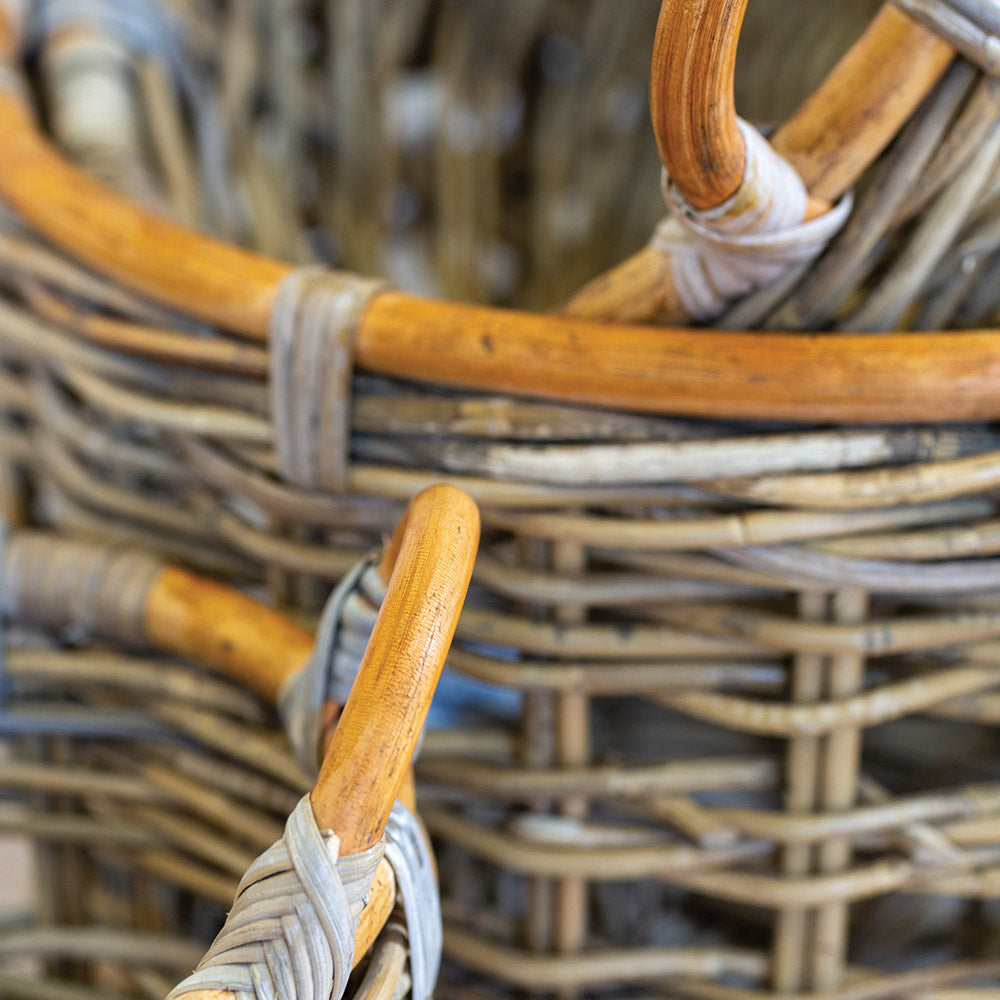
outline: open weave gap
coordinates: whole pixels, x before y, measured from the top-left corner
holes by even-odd
[[[197,990],[230,989],[241,1000],[338,1000],[343,995],[352,966],[357,924],[385,846],[383,840],[365,852],[338,858],[340,841],[334,832],[318,830],[308,796],[304,796],[290,816],[283,836],[254,862],[241,881],[226,922],[195,972],[170,992],[168,1000]]]
[[[803,223],[807,202],[805,187],[794,168],[776,152],[757,130],[740,119],[738,123],[746,144],[746,170],[739,190],[722,205],[704,211],[692,207],[664,172],[663,186],[670,213],[658,226],[651,245],[670,255],[671,276],[681,303],[689,317],[704,321],[719,315],[730,301],[781,277],[790,268],[814,260],[846,221],[853,205],[850,193],[820,217]]]
[[[1000,5],[988,0],[908,0],[893,0],[903,11],[938,34],[966,58],[990,75],[1000,75]]]
[[[273,304],[270,327],[270,390],[277,462],[282,477],[304,488],[343,492],[348,485],[351,414],[351,385],[357,330],[371,298],[384,287],[381,282],[311,266],[294,270],[280,283]]]
[[[226,124],[186,43],[180,26],[167,5],[151,0],[35,0],[28,8],[25,26],[29,49],[37,47],[58,32],[89,26],[93,32],[117,43],[130,53],[145,58],[155,58],[164,66],[186,99],[186,108],[198,139],[195,145],[204,191],[203,209],[220,233],[234,234],[234,210]],[[79,106],[79,99],[74,95],[74,105]],[[98,105],[93,113],[101,113]]]

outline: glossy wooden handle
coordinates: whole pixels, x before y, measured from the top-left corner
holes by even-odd
[[[803,105],[769,138],[773,148],[795,166],[809,193],[805,219],[820,215],[861,176],[931,90],[954,56],[953,48],[888,1],[865,32]],[[718,207],[740,187],[745,167],[745,144],[737,125],[732,83],[737,41],[747,0],[663,0],[656,30],[650,78],[650,104],[653,128],[662,160],[680,192],[698,209]],[[626,261],[587,283],[562,309],[567,316],[605,321],[679,323],[687,316],[674,286],[668,256],[647,246]]]
[[[810,214],[817,214],[843,193],[877,156],[940,77],[955,54],[952,47],[890,2],[883,7],[867,30],[802,107],[770,138],[774,148],[794,164],[815,199]],[[663,0],[656,28],[650,77],[650,105],[653,128],[662,161],[679,189],[696,209],[718,207],[737,190],[743,178],[746,149],[737,125],[733,87],[736,53],[747,0]]]
[[[385,596],[357,678],[333,736],[311,799],[318,824],[334,829],[341,837],[343,852],[366,850],[380,838],[405,776],[453,636],[471,575],[479,538],[479,516],[475,504],[463,491],[441,484],[423,491],[411,501],[387,553],[393,565]]]
[[[390,581],[353,689],[329,745],[311,799],[318,826],[338,832],[344,855],[367,849],[380,839],[393,804],[402,791],[412,805],[412,788],[407,784],[410,762],[454,633],[471,576],[479,539],[479,513],[473,501],[463,492],[446,484],[427,489],[413,499],[398,524],[379,567]],[[267,697],[274,698],[286,677],[301,666],[314,645],[308,632],[234,589],[174,567],[155,570],[140,618],[150,645],[209,665],[243,681]],[[356,935],[355,961],[364,955],[382,928],[395,902],[395,885],[391,869],[383,862],[376,875]],[[106,548],[73,542],[73,550],[100,565]],[[201,991],[190,994],[198,1000],[233,996],[226,991]],[[34,547],[59,545],[58,540],[40,533]]]
[[[654,134],[663,164],[689,203],[700,210],[715,207],[729,198],[742,184],[746,158],[743,138],[738,128],[734,92],[735,59],[747,0],[662,0],[656,27],[650,73],[650,110]]]
[[[410,762],[454,633],[471,576],[479,539],[479,515],[475,504],[463,491],[442,484],[423,491],[412,500],[397,527],[380,567],[390,580],[354,686],[335,731],[310,800],[319,828],[335,830],[340,837],[342,855],[367,849],[381,838],[390,812],[409,771]],[[389,915],[394,897],[391,872],[383,861],[371,890],[356,940],[355,962],[366,952]],[[188,995],[194,1000],[230,1000],[234,995],[227,991],[197,991]]]
[[[176,567],[165,567],[152,583],[145,605],[144,628],[148,641],[157,648],[207,665],[241,682],[271,702],[275,702],[284,681],[302,667],[312,651],[314,640],[312,634],[276,611],[264,606],[231,587]]]

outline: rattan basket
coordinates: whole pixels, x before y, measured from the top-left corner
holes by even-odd
[[[790,116],[771,136],[824,209],[854,183],[854,211],[820,257],[730,304],[711,330],[677,319],[660,250],[645,248],[552,313],[525,313],[365,287],[354,333],[354,384],[328,407],[350,417],[304,439],[348,459],[314,482],[274,451],[272,307],[290,268],[233,244],[385,274],[407,289],[547,309],[647,237],[659,215],[656,146],[622,81],[645,75],[655,4],[474,3],[261,5],[247,22],[239,4],[169,4],[190,17],[191,43],[232,125],[228,160],[200,144],[189,92],[151,79],[179,72],[165,56],[94,19],[31,34],[35,88],[70,54],[111,32],[122,71],[105,86],[133,109],[129,136],[76,135],[74,152],[129,195],[117,198],[52,152],[12,74],[0,99],[0,197],[12,213],[0,242],[4,495],[11,520],[40,520],[64,532],[133,542],[268,594],[307,617],[417,488],[447,478],[481,504],[485,538],[449,668],[465,680],[454,728],[436,734],[419,770],[424,817],[439,850],[450,971],[442,990],[743,999],[763,995],[984,997],[997,989],[998,791],[996,671],[1000,616],[995,489],[1000,481],[997,235],[1000,90],[993,76],[992,5],[954,2],[952,11],[978,9],[978,36],[945,40],[901,6],[888,5],[798,111],[768,104],[782,55],[792,76],[845,50],[870,5],[825,5],[815,49],[798,17],[810,5],[750,3],[756,34],[742,47],[756,119]],[[740,169],[729,81],[743,3],[664,3],[654,56],[653,129],[677,185],[699,185],[707,205]],[[314,91],[315,74],[280,74],[269,11],[320,26],[304,51],[282,48],[282,58],[322,76],[335,52],[331,91]],[[392,116],[378,101],[441,100],[427,136],[370,135]],[[219,233],[216,243],[145,212],[141,199]],[[48,123],[75,91],[52,86],[44,105]],[[622,133],[593,128],[606,106]],[[222,194],[210,186],[218,170],[238,180]],[[317,133],[315,121],[337,122],[344,136]],[[402,74],[420,94],[393,91]]]
[[[181,979],[180,996],[202,1000],[234,995],[185,980],[203,957],[221,956],[225,985],[245,993],[232,969],[243,961],[260,962],[254,980],[282,994],[329,996],[336,976],[360,1000],[429,995],[440,959],[441,917],[426,833],[414,820],[411,761],[468,585],[478,537],[478,516],[470,499],[444,486],[415,497],[384,553],[361,564],[373,596],[359,586],[338,591],[314,647],[309,632],[240,592],[127,547],[89,543],[31,530],[7,532],[0,558],[0,588],[5,613],[1,775],[4,858],[33,870],[4,880],[5,901],[18,880],[38,891],[21,891],[20,909],[3,914],[1,989],[10,1000],[162,997]],[[288,837],[305,809],[331,871],[310,877],[309,839]],[[333,662],[337,699],[311,698],[307,674],[327,676]],[[338,899],[353,896],[352,922],[329,924]],[[227,912],[242,934],[236,945],[216,936]],[[288,871],[299,875],[281,894],[270,887]],[[264,960],[248,951],[255,941],[265,942]],[[309,938],[309,925],[335,927]],[[305,682],[306,702],[289,690]],[[359,863],[369,868],[352,889]]]

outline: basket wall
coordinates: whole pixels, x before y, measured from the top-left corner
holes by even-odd
[[[235,340],[95,279],[11,224],[0,241],[5,297],[0,305],[5,503],[12,518],[35,518],[70,532],[130,540],[250,586],[308,615],[343,571],[394,522],[406,498],[422,485],[449,477],[473,494],[484,512],[484,543],[450,669],[477,687],[455,693],[457,712],[427,742],[420,769],[424,814],[441,857],[450,967],[443,991],[687,995],[738,1000],[762,992],[876,997],[912,990],[943,997],[997,986],[1000,796],[997,682],[1000,594],[996,504],[1000,443],[994,426],[935,427],[930,399],[927,425],[896,429],[758,426],[664,419],[459,392],[356,376],[350,493],[308,494],[279,479],[274,466],[263,351],[242,347],[239,363],[179,366],[113,346],[88,318],[94,311],[222,349]],[[996,229],[1000,102],[997,84],[959,62],[859,188],[854,218],[815,267],[736,305],[720,324],[884,329],[995,323],[1000,293]],[[596,255],[568,259],[548,250],[520,258],[533,279],[511,295],[440,267],[441,285],[453,295],[552,302],[602,264]],[[627,200],[591,158],[568,156],[619,216],[656,189],[654,152],[648,179]],[[510,16],[562,17],[579,32],[610,8],[594,3],[578,21],[556,3],[506,6]],[[450,32],[472,31],[471,4],[446,24]],[[575,122],[553,148],[565,151],[588,133]],[[436,206],[435,231],[451,233],[447,199]],[[653,202],[636,216],[643,239],[659,211]],[[386,262],[358,251],[343,258],[356,267]],[[531,222],[554,240],[559,228],[540,215]],[[351,245],[351,223],[338,222],[338,238]],[[585,75],[587,85],[607,94],[605,79]],[[526,190],[545,190],[541,172]]]
[[[88,1000],[116,998],[159,1000],[198,963],[220,926],[246,867],[281,835],[285,818],[310,785],[287,750],[272,711],[245,689],[181,661],[114,647],[79,636],[41,635],[14,622],[5,635],[5,696],[0,729],[7,751],[0,768],[4,810],[0,836],[33,846],[35,895],[23,910],[4,913],[0,941],[0,993],[11,1000]]]

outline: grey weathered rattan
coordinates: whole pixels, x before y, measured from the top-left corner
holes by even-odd
[[[424,815],[441,855],[449,995],[513,990],[745,1000],[778,992],[834,999],[912,995],[984,999],[997,991],[1000,795],[996,733],[1000,627],[999,436],[993,424],[936,426],[933,399],[924,424],[909,427],[756,425],[661,418],[467,392],[356,374],[347,492],[302,491],[276,474],[264,351],[148,302],[81,268],[10,221],[0,241],[0,397],[4,405],[5,505],[71,533],[123,539],[255,587],[308,613],[421,486],[448,477],[475,496],[488,531],[450,667],[504,698],[428,740],[420,770]],[[376,33],[367,3],[334,6],[335,107],[303,117],[298,74],[280,75],[263,35],[242,27],[250,66],[231,85],[232,176],[243,179],[251,208],[216,231],[292,259],[311,259],[311,224],[332,219],[339,263],[459,297],[548,306],[648,236],[659,211],[656,154],[629,102],[643,86],[655,5],[478,3],[389,5]],[[853,217],[817,263],[733,305],[717,325],[802,330],[995,326],[1000,308],[997,163],[1000,152],[1000,92],[996,81],[959,59],[857,189]],[[505,145],[461,151],[445,131],[412,149],[380,144],[370,125],[400,65],[439,78],[460,125],[495,138],[510,100],[525,114]],[[195,367],[97,340],[85,323],[92,310],[202,345],[207,360]],[[143,183],[104,173],[134,195],[165,178],[170,211],[198,215],[190,181],[168,173],[161,122],[149,146],[119,149]],[[772,116],[774,49],[748,50],[746,116]],[[389,225],[367,206],[414,195],[426,214],[416,226]],[[310,129],[330,111],[346,135],[315,160]],[[360,38],[380,46],[378,86],[362,85]],[[324,170],[330,203],[289,204]],[[274,136],[254,100],[253,67],[276,108]],[[594,98],[623,101],[610,138]],[[137,120],[164,94],[144,82]],[[213,60],[213,21],[192,37]],[[769,36],[772,46],[799,31],[792,16]]]

